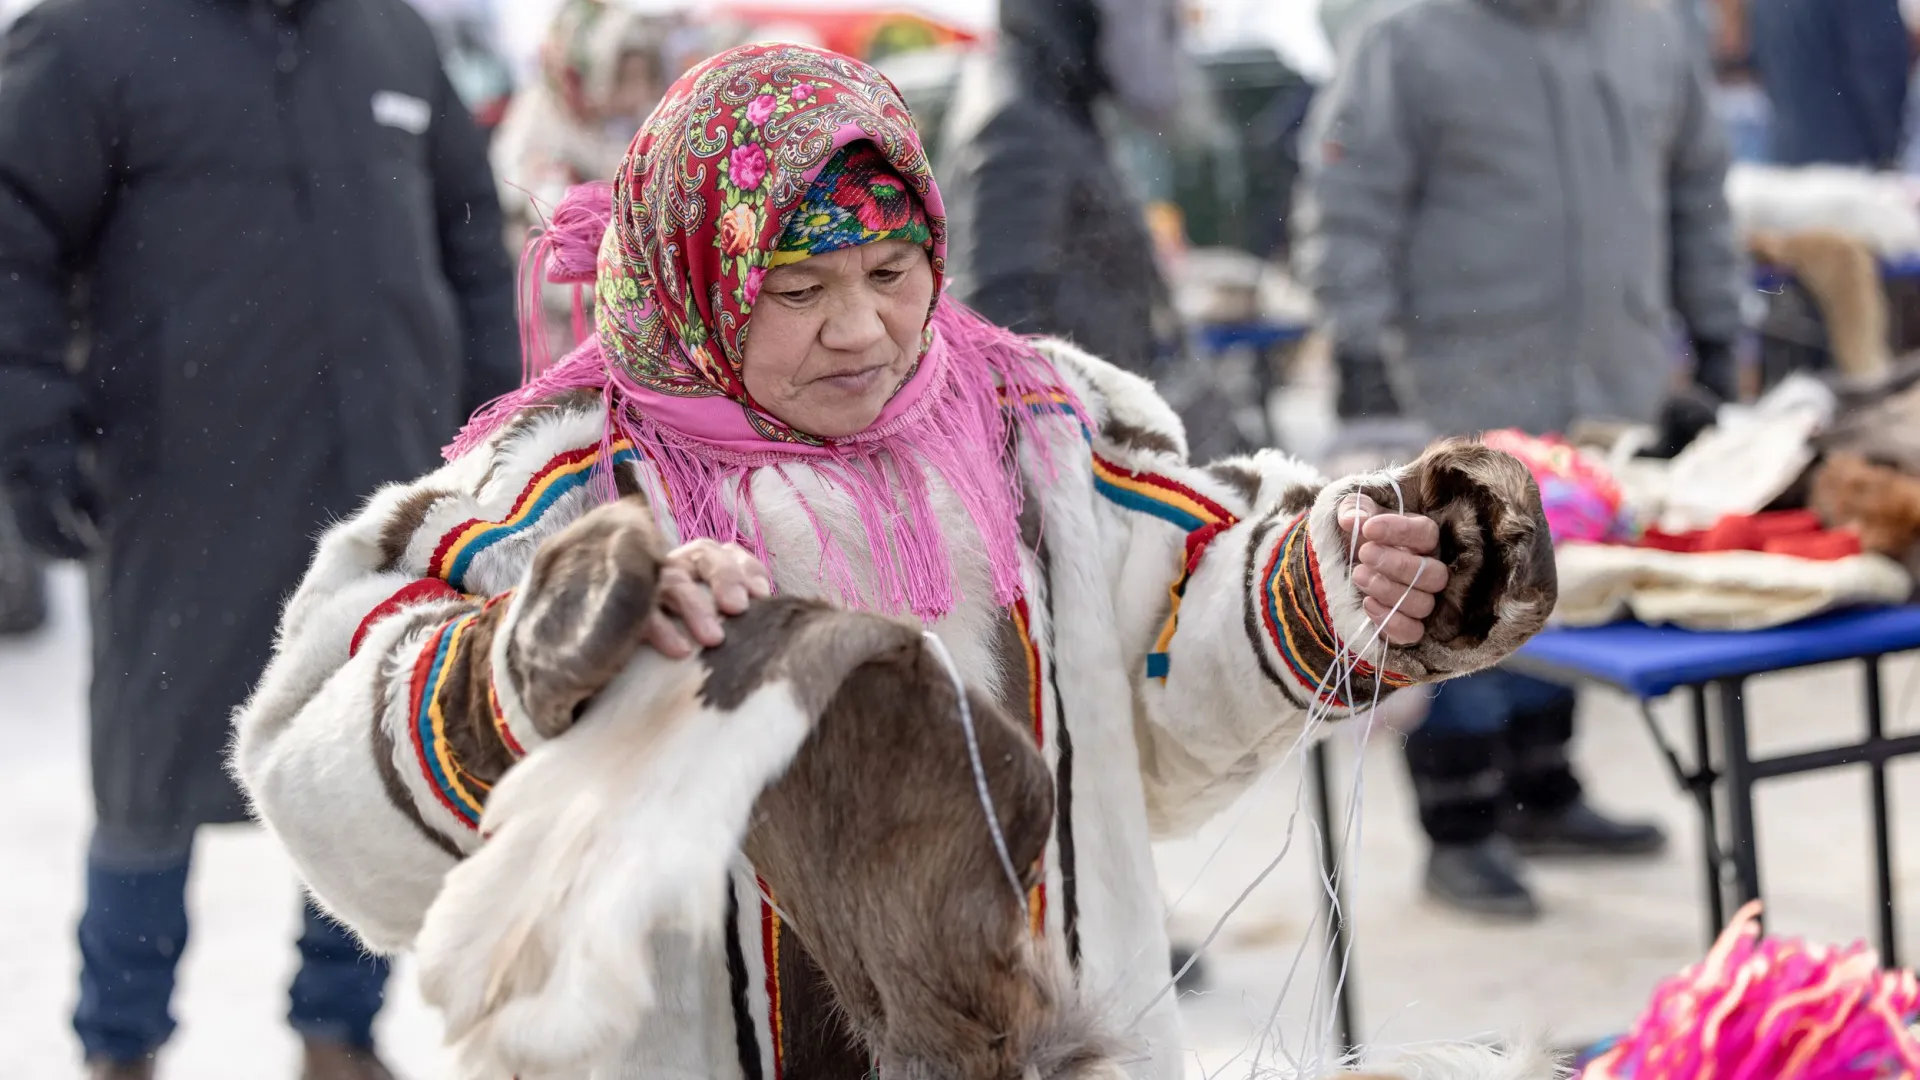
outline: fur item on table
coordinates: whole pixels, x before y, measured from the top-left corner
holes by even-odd
[[[1882,971],[1875,953],[1862,943],[1843,950],[1782,938],[1761,939],[1758,901],[1746,904],[1703,961],[1665,981],[1628,1035],[1585,1068],[1584,1080],[1692,1080],[1711,1076],[1735,1080],[1873,1080],[1920,1075],[1920,1040],[1910,1028],[1920,1011],[1920,982],[1911,971]]]
[[[1624,545],[1567,543],[1555,550],[1560,586],[1554,620],[1569,627],[1601,625],[1624,617],[1700,630],[1753,630],[1782,625],[1843,606],[1902,603],[1913,589],[1907,572],[1884,556],[1870,553],[1826,562],[1749,550],[1688,554]]]
[[[1748,249],[1756,260],[1789,273],[1810,291],[1820,309],[1834,363],[1846,380],[1867,384],[1885,378],[1892,368],[1887,295],[1881,279],[1879,262],[1866,242],[1829,229],[1786,233],[1754,233],[1747,237]]]
[[[1898,256],[1920,253],[1920,209],[1916,208],[1910,182],[1902,175],[1831,166],[1793,168],[1737,163],[1728,170],[1726,193],[1736,228],[1743,237],[1764,233],[1797,233],[1820,230],[1835,232],[1863,242],[1879,255]]]
[[[1873,462],[1857,453],[1839,452],[1829,454],[1813,475],[1811,507],[1829,526],[1850,528],[1859,533],[1864,547],[1903,562],[1909,571],[1920,578],[1920,478]]]
[[[1898,469],[1910,475],[1920,476],[1920,386],[1912,386],[1873,401],[1863,403],[1847,411],[1836,425],[1817,439],[1816,446],[1829,453],[1853,453],[1870,461]]]

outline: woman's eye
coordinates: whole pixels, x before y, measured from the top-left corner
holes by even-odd
[[[905,272],[895,268],[882,268],[874,271],[870,275],[873,280],[882,284],[888,284],[896,281],[903,277]]]
[[[812,286],[801,290],[785,291],[776,292],[774,295],[790,303],[799,303],[811,299],[819,290],[819,286]]]

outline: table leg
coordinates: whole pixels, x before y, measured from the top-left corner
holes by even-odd
[[[1356,1049],[1353,999],[1355,992],[1351,966],[1346,963],[1349,947],[1349,934],[1345,916],[1344,876],[1336,870],[1338,852],[1334,837],[1335,823],[1326,742],[1322,741],[1310,748],[1309,759],[1315,792],[1315,812],[1319,820],[1321,866],[1330,874],[1330,885],[1320,891],[1327,918],[1327,931],[1332,963],[1330,977],[1333,981],[1336,1052],[1343,1057]]]
[[[1708,922],[1707,940],[1710,944],[1717,939],[1726,923],[1723,875],[1724,863],[1719,843],[1719,830],[1714,788],[1716,777],[1714,770],[1706,686],[1697,685],[1690,688],[1691,694],[1694,747],[1694,771],[1685,781],[1697,802],[1701,819]]]
[[[1761,897],[1753,797],[1755,778],[1748,740],[1748,728],[1743,696],[1744,681],[1736,678],[1718,681],[1728,783],[1729,846],[1735,873],[1738,901],[1742,904]]]
[[[1890,969],[1899,967],[1895,911],[1895,888],[1893,876],[1890,832],[1891,823],[1885,761],[1877,756],[1870,758],[1870,791],[1876,877],[1876,900],[1881,965]],[[1883,692],[1879,656],[1864,657],[1868,742],[1875,745],[1884,739]]]

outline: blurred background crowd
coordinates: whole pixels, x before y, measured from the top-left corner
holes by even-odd
[[[81,559],[91,580],[93,833],[88,852],[76,1029],[96,1076],[144,1076],[167,1034],[195,828],[245,817],[219,762],[228,716],[263,665],[281,597],[299,580],[308,537],[380,484],[425,473],[469,410],[517,382],[524,338],[557,355],[579,338],[592,298],[536,281],[516,304],[515,260],[570,184],[610,179],[637,128],[676,75],[713,51],[754,40],[805,40],[873,61],[895,79],[918,117],[952,216],[951,282],[988,318],[1023,331],[1060,334],[1157,382],[1186,418],[1196,458],[1276,445],[1335,466],[1404,457],[1435,437],[1502,429],[1568,491],[1555,536],[1663,553],[1759,548],[1804,558],[1823,602],[1907,597],[1920,534],[1920,377],[1901,360],[1920,342],[1920,109],[1909,108],[1920,5],[1898,0],[826,0],[92,0],[12,1],[0,87],[0,635],[33,635],[47,618],[46,567]],[[1518,920],[1539,914],[1523,853],[1639,855],[1662,849],[1662,831],[1591,806],[1568,751],[1577,711],[1570,690],[1495,671],[1402,707],[1429,896],[1453,908]],[[311,1078],[387,1076],[370,1047],[387,970],[309,910],[291,1009]],[[1725,625],[1731,600],[1663,563],[1668,597],[1695,591],[1671,621]],[[1562,572],[1599,590],[1585,618],[1633,609],[1635,588],[1573,559]],[[1792,542],[1726,524],[1785,509],[1810,515]],[[1901,569],[1894,582],[1833,570],[1868,554]],[[1742,626],[1772,618],[1756,584]]]

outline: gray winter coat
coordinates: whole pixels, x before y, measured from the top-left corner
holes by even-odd
[[[1377,21],[1362,34],[1308,125],[1297,256],[1341,348],[1378,350],[1395,330],[1403,344],[1402,405],[1444,432],[1512,425],[1536,431],[1562,430],[1577,417],[1651,418],[1675,378],[1670,315],[1676,311],[1694,337],[1729,342],[1738,331],[1739,270],[1723,188],[1728,149],[1708,109],[1705,66],[1677,14],[1659,0],[1424,0]]]

